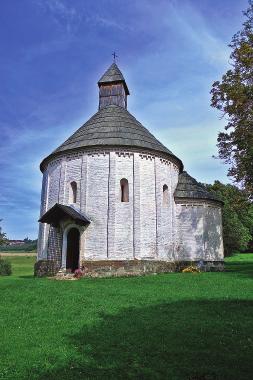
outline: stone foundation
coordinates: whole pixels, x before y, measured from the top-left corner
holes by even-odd
[[[81,268],[85,271],[85,276],[96,277],[130,276],[134,276],[159,273],[181,272],[185,268],[191,265],[197,265],[198,262],[183,261],[177,262],[158,261],[142,260],[113,260],[93,261],[83,260],[81,264]],[[224,271],[224,261],[204,261],[201,268],[201,271]]]
[[[185,268],[191,265],[197,265],[198,262],[183,261],[177,262],[156,261],[146,260],[107,260],[93,261],[83,260],[81,263],[81,269],[84,270],[85,277],[109,277],[132,276],[137,276],[158,273],[180,272]],[[34,275],[38,277],[54,276],[59,272],[60,268],[59,264],[53,260],[40,260],[34,264]],[[201,270],[207,272],[211,271],[215,272],[224,271],[224,261],[204,261]]]
[[[40,260],[36,262],[34,266],[34,276],[39,277],[48,277],[56,275],[57,273],[60,269],[60,264],[53,260]]]

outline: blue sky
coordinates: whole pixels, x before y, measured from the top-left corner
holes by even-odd
[[[217,179],[227,183],[226,166],[211,157],[217,153],[216,140],[218,131],[222,129],[225,122],[219,118],[219,113],[210,107],[210,87],[229,67],[229,43],[233,34],[240,29],[243,21],[242,10],[247,9],[247,0],[127,0],[2,0],[0,16],[0,44],[1,48],[0,67],[0,216],[3,220],[2,225],[9,238],[37,237],[41,184],[40,161],[61,143],[97,110],[98,102],[97,80],[112,62],[111,53],[115,50],[119,58],[117,62],[124,75],[131,93],[128,103],[128,110],[185,163],[185,169],[200,181],[210,183]]]

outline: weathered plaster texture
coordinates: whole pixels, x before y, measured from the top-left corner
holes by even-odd
[[[112,149],[83,151],[75,154],[64,155],[60,158],[52,160],[48,165],[43,175],[41,210],[41,216],[56,203],[69,204],[70,200],[70,183],[74,180],[77,184],[77,201],[73,206],[88,216],[91,221],[88,227],[82,230],[80,234],[80,260],[151,260],[171,262],[177,260],[193,261],[198,260],[219,261],[223,259],[223,253],[221,223],[221,210],[219,206],[207,202],[176,204],[173,195],[178,182],[179,168],[168,158],[152,153],[116,149]],[[57,230],[42,223],[39,230],[38,260],[50,260],[54,259],[64,267],[61,249],[65,225]],[[129,202],[121,202],[121,194],[120,181],[123,178],[127,179],[129,187]],[[163,197],[163,185],[168,186],[168,201],[164,204]]]
[[[192,203],[177,204],[177,214],[178,236],[177,259],[198,261],[199,260],[223,260],[223,248],[222,233],[221,208],[204,202]]]

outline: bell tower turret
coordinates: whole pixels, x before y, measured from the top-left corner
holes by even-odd
[[[126,109],[127,109],[127,96],[130,94],[127,85],[123,76],[116,63],[114,62],[108,69],[101,78],[98,82],[99,90],[99,110],[109,105],[117,105]]]

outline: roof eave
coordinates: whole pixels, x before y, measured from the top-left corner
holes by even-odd
[[[224,202],[220,200],[216,199],[207,198],[201,197],[200,198],[194,197],[196,198],[190,197],[179,197],[174,195],[174,199],[176,204],[179,204],[185,202],[193,202],[191,201],[197,202],[199,201],[205,203],[203,202],[218,203],[222,207],[224,206]]]
[[[76,209],[75,208],[68,205],[58,204],[60,203],[55,203],[52,207],[43,214],[37,222],[50,224],[55,225],[55,226],[59,224],[60,220],[61,220],[67,217],[68,218],[72,219],[76,224],[85,225],[90,223],[91,222],[87,216],[82,213],[81,213]]]
[[[117,148],[133,150],[138,150],[138,147],[133,147],[125,145],[112,146],[110,145],[92,145],[88,147],[79,147],[72,149],[67,149],[63,151],[55,152],[52,153],[45,158],[44,158],[40,164],[40,169],[42,173],[44,172],[46,164],[52,159],[63,154],[67,154],[72,153],[79,151],[86,151],[91,149],[95,149],[99,148],[100,149]],[[162,154],[167,156],[171,158],[175,161],[177,162],[179,169],[179,173],[182,173],[184,168],[182,161],[176,156],[172,153],[163,152],[158,150],[139,147],[141,151],[154,152],[157,154]]]

